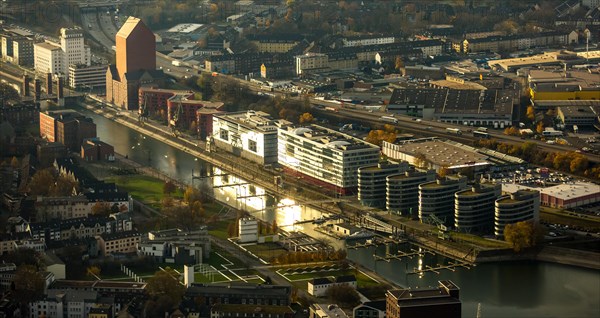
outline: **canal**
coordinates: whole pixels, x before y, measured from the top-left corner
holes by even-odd
[[[438,274],[431,272],[413,274],[417,270],[440,264],[448,264],[451,260],[428,254],[408,259],[376,262],[372,254],[385,255],[385,246],[348,250],[348,258],[378,273],[387,279],[403,287],[421,287],[436,286],[438,280],[450,279],[460,287],[463,306],[463,317],[475,317],[479,303],[483,317],[600,317],[600,275],[598,271],[550,263],[532,262],[494,263],[480,264],[472,268],[458,268],[454,271],[442,270]],[[336,247],[343,247],[343,242],[329,238],[316,231],[311,223],[292,226],[295,221],[319,218],[322,214],[318,211],[301,206],[293,206],[293,200],[285,198],[280,200],[266,194],[263,189],[227,174],[192,156],[121,125],[87,110],[78,109],[97,124],[98,137],[114,146],[115,151],[139,163],[151,166],[174,178],[188,183],[192,183],[192,175],[214,175],[214,177],[193,180],[195,185],[206,191],[212,191],[217,200],[248,211],[255,216],[269,222],[275,219],[280,228],[287,230],[296,230],[318,238],[327,239]],[[393,254],[400,250],[406,252],[418,248],[407,244],[391,246],[389,252]],[[233,186],[223,185],[238,184]]]

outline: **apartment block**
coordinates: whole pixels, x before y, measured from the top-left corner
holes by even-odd
[[[123,254],[136,253],[138,244],[141,240],[141,234],[134,230],[135,231],[130,231],[114,233],[105,233],[101,235],[96,237],[98,244],[99,249],[102,255],[106,256],[114,254]]]

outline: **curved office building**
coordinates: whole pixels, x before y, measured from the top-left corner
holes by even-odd
[[[464,176],[456,175],[452,175],[435,181],[424,183],[419,185],[419,218],[422,222],[426,222],[429,215],[433,214],[440,219],[443,220],[446,225],[454,225],[454,201],[455,193],[467,187],[467,178]]]
[[[539,219],[540,195],[539,191],[533,190],[518,190],[518,191],[507,196],[504,196],[495,201],[494,234],[498,237],[503,237],[504,228],[507,224],[511,224],[519,222],[532,220],[537,223]]]
[[[461,232],[486,234],[492,230],[494,222],[494,203],[501,194],[501,184],[478,184],[469,189],[455,193],[454,225],[455,229]]]

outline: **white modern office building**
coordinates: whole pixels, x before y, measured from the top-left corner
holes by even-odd
[[[258,242],[258,221],[253,218],[241,218],[238,222],[238,242],[241,243]]]
[[[431,215],[434,215],[443,221],[447,225],[454,225],[454,215],[455,193],[466,188],[467,186],[467,179],[465,176],[455,175],[451,175],[437,180],[425,183],[419,185],[419,219],[423,221]]]
[[[494,224],[494,202],[501,196],[502,184],[476,184],[470,189],[457,192],[455,194],[454,225],[456,231],[471,233],[487,234],[491,232]]]
[[[375,165],[379,162],[380,152],[379,148],[375,145],[331,129],[315,125],[301,127],[289,126],[278,130],[278,161],[288,173],[310,180],[316,184],[336,191],[341,194],[355,193],[358,183],[358,169],[363,166]]]
[[[365,166],[358,169],[358,198],[362,205],[373,207],[385,207],[386,201],[386,177],[398,174],[403,173],[409,170],[411,166],[406,161],[402,161],[399,163],[381,162],[375,165]]]
[[[494,228],[494,235],[499,238],[503,237],[506,225],[524,221],[532,221],[536,223],[539,222],[540,196],[540,191],[529,189],[522,189],[500,198],[495,201]]]
[[[106,77],[107,65],[95,65],[75,64],[71,64],[68,68],[68,83],[71,88],[78,88],[91,90],[95,88],[102,87],[106,87]]]
[[[84,43],[83,29],[74,28],[61,28],[59,44],[48,40],[44,42],[34,44],[34,67],[37,73],[44,74],[48,73],[57,74],[62,74],[69,78],[69,65],[82,65],[91,66],[91,54],[90,47]]]
[[[271,118],[269,114],[258,111],[249,110],[249,111],[229,113],[213,116],[212,129],[212,136],[208,139],[214,142],[215,146],[242,157],[260,164],[270,164],[278,162],[278,149],[277,151],[278,135],[277,130],[281,127],[285,127],[291,123],[285,120],[276,120]]]

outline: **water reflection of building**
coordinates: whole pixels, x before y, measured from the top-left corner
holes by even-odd
[[[386,292],[387,314],[388,318],[417,318],[425,317],[448,318],[461,318],[461,302],[459,298],[459,288],[451,281],[447,280],[445,281],[439,281],[439,286],[435,288],[389,290]]]

